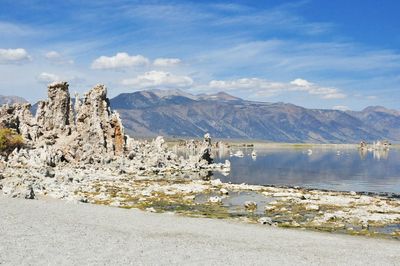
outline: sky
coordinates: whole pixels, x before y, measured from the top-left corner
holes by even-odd
[[[64,80],[69,82],[71,93],[77,92],[82,94],[98,83],[107,85],[109,97],[113,97],[121,93],[152,89],[177,89],[196,94],[224,91],[244,99],[271,102],[286,102],[310,108],[363,110],[366,106],[379,105],[394,109],[400,109],[400,21],[400,0],[342,0],[328,1],[316,0],[280,1],[276,0],[262,1],[161,1],[95,0],[91,1],[71,0],[60,1],[12,0],[0,0],[0,95],[19,95],[32,102],[46,98],[48,83]]]

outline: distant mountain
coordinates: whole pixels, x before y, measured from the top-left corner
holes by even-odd
[[[0,105],[6,104],[23,103],[28,103],[28,101],[21,97],[15,96],[4,96],[0,95]]]
[[[156,90],[121,94],[110,100],[111,106],[119,111],[128,133],[138,136],[151,136],[160,135],[190,137],[201,137],[205,132],[209,132],[212,136],[220,138],[255,139],[283,142],[343,143],[348,142],[370,141],[378,139],[388,139],[392,141],[400,141],[400,112],[382,107],[369,107],[360,112],[316,109],[307,109],[292,104],[282,103],[271,103],[247,101],[222,92],[210,95],[193,95],[177,90],[164,91]]]

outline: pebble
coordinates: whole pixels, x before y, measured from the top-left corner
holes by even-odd
[[[220,194],[224,195],[228,195],[229,193],[229,191],[227,189],[223,188],[221,188],[219,192],[220,192]]]
[[[306,205],[306,210],[311,211],[318,211],[320,209],[318,205],[312,204],[308,205]]]
[[[213,196],[215,197],[210,197],[208,201],[211,203],[222,203],[222,198],[218,196]]]
[[[253,201],[247,201],[244,203],[244,207],[247,209],[256,209],[257,207],[257,203]]]
[[[153,207],[149,207],[145,209],[148,213],[149,212],[155,213],[156,211]]]
[[[271,206],[267,205],[266,207],[265,205],[265,211],[271,211],[277,208],[275,206]]]
[[[258,222],[262,224],[266,224],[271,225],[273,224],[272,219],[269,217],[262,217],[258,219]]]

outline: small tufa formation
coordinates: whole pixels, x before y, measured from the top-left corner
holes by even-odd
[[[201,155],[199,159],[199,160],[203,160],[207,161],[208,164],[212,164],[213,163],[212,148],[211,142],[211,138],[209,133],[206,133],[204,136],[204,140],[202,145],[201,148]]]

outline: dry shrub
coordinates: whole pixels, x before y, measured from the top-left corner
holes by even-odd
[[[23,138],[21,135],[17,134],[15,130],[7,128],[0,128],[0,154],[4,155],[8,155],[10,153],[16,148],[20,148],[22,147],[24,143]]]

